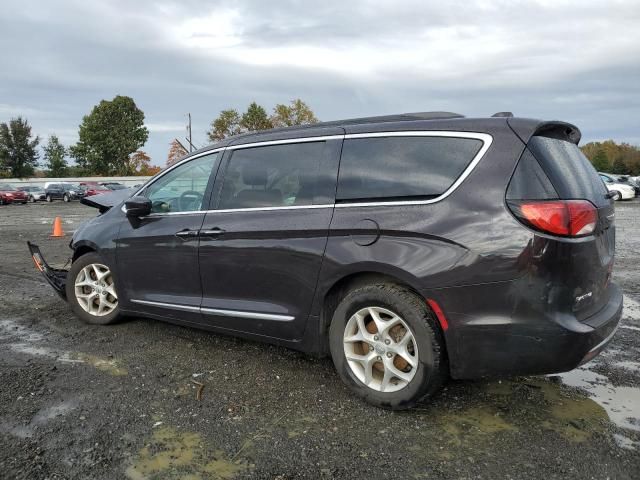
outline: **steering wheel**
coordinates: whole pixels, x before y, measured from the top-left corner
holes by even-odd
[[[186,211],[193,210],[195,205],[199,203],[198,208],[202,205],[202,201],[205,197],[200,192],[194,191],[184,191],[178,199],[178,204],[180,211]]]

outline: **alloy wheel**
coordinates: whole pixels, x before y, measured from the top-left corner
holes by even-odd
[[[91,315],[96,316],[101,316],[108,315],[117,307],[118,301],[112,274],[109,268],[102,264],[94,263],[86,266],[80,271],[76,277],[74,286],[75,296],[81,308]]]
[[[379,307],[367,307],[359,310],[351,316],[345,328],[343,339],[344,352],[348,365],[355,376],[368,387],[374,390],[382,392],[392,392],[400,390],[408,385],[414,377],[418,366],[418,350],[414,335],[406,322],[399,316],[390,310]]]

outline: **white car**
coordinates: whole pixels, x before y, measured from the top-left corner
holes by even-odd
[[[635,191],[632,186],[616,182],[614,178],[604,174],[600,174],[600,176],[607,187],[608,191],[612,193],[612,197],[615,201],[622,200],[629,200],[635,198]]]

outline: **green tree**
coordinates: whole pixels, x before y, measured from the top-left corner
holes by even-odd
[[[47,168],[47,176],[52,177],[65,177],[67,170],[67,162],[65,158],[66,151],[64,146],[60,142],[57,136],[53,134],[49,138],[47,145],[43,148],[44,152],[45,167]]]
[[[111,101],[103,100],[93,108],[90,114],[83,117],[83,121],[79,128],[79,142],[70,148],[71,155],[76,159],[79,166],[90,173],[101,175],[126,174],[129,168],[129,156],[140,148],[146,143],[149,134],[148,130],[144,125],[144,113],[136,105],[132,98],[118,95]]]
[[[241,118],[238,112],[234,109],[228,109],[220,112],[220,115],[212,122],[211,129],[208,133],[209,140],[215,142],[236,134],[241,133],[241,126],[240,124]]]
[[[608,171],[609,167],[609,162],[606,154],[603,149],[599,149],[595,154],[591,161],[594,167],[598,171]]]
[[[627,175],[631,173],[630,170],[626,164],[621,156],[618,156],[614,161],[612,167],[612,173],[624,175]]]
[[[38,154],[36,149],[39,143],[39,137],[32,138],[32,130],[26,119],[19,117],[10,120],[9,124],[5,123],[0,124],[0,168],[5,174],[12,177],[21,178],[33,175],[35,167],[38,165]]]
[[[274,128],[317,123],[318,121],[313,112],[307,104],[300,99],[296,99],[291,101],[290,105],[279,104],[274,107],[272,116],[270,118],[272,124]]]
[[[240,123],[241,128],[246,131],[256,131],[269,129],[273,127],[266,112],[266,110],[255,102],[252,102],[249,106],[247,110],[242,116]]]

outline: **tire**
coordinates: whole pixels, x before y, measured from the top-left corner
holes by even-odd
[[[620,192],[618,191],[613,191],[612,199],[615,201],[620,201],[622,198],[622,196]]]
[[[63,201],[68,203],[70,200],[69,196],[66,194],[64,194],[63,197]]]
[[[35,201],[36,201],[34,196],[29,196],[29,202],[31,203],[35,203]]]
[[[448,375],[448,365],[444,345],[444,339],[433,314],[424,301],[407,288],[389,283],[380,283],[360,287],[347,294],[336,308],[330,325],[329,338],[331,355],[336,369],[343,382],[357,395],[372,405],[394,410],[411,408],[422,399],[433,395],[440,389]],[[394,326],[379,335],[371,314],[372,308],[380,321]],[[391,353],[394,347],[399,348],[408,332],[412,337],[402,355]],[[369,339],[363,342],[353,339],[358,338],[364,324]],[[395,377],[385,382],[387,369],[392,377],[394,370],[406,378]],[[372,365],[367,385],[365,362]],[[358,361],[348,361],[346,357],[347,349],[351,358],[358,358]],[[415,368],[409,364],[409,360],[415,362]],[[363,357],[371,360],[362,361]]]
[[[105,325],[114,323],[121,318],[115,277],[110,268],[99,254],[92,252],[81,256],[73,262],[67,276],[66,291],[67,300],[75,314],[85,322],[91,324]],[[96,273],[104,274],[103,281],[98,280]],[[79,295],[85,295],[84,299]]]
[[[46,201],[50,203],[51,203],[53,199],[52,199],[51,195],[47,194],[46,197]]]

